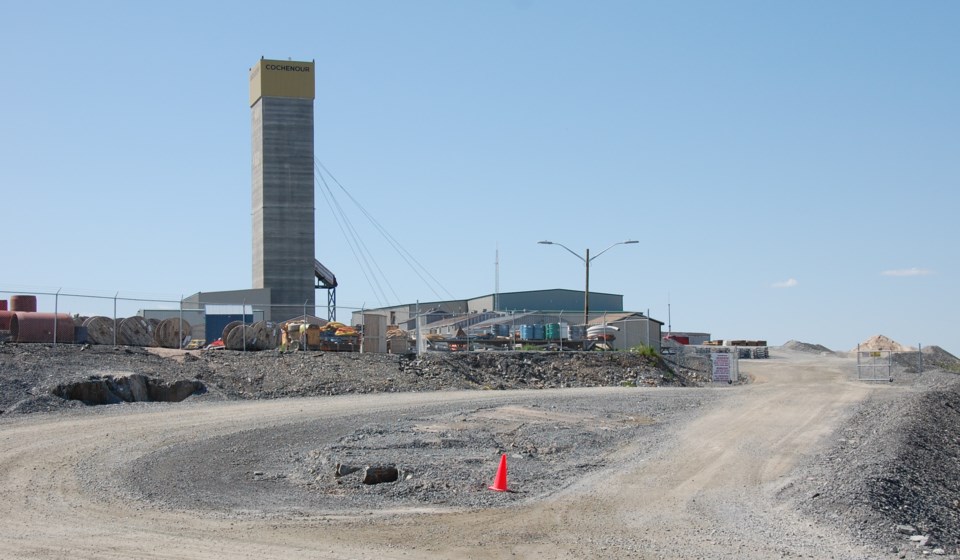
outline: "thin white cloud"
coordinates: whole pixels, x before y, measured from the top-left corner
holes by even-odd
[[[772,284],[772,288],[792,288],[798,286],[798,281],[793,278],[789,278],[788,280]]]
[[[883,271],[881,274],[885,276],[905,277],[918,276],[923,276],[933,274],[933,270],[913,267],[914,268],[900,269],[895,269]]]

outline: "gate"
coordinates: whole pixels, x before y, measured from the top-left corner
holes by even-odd
[[[861,351],[858,344],[857,357],[857,364],[858,380],[865,381],[893,381],[893,352],[888,350]]]

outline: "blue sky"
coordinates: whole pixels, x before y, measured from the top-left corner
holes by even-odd
[[[316,155],[358,202],[453,295],[465,298],[494,292],[497,249],[501,291],[583,287],[583,264],[559,248],[536,244],[544,238],[595,253],[617,241],[637,238],[641,244],[616,247],[592,263],[591,289],[624,294],[625,306],[666,321],[669,300],[674,330],[706,331],[718,338],[796,339],[846,350],[875,333],[960,353],[957,230],[960,153],[960,4],[953,2],[574,2],[518,0],[498,2],[84,2],[1,2],[0,43],[6,64],[0,76],[0,188],[5,210],[0,289],[171,299],[193,293],[251,286],[249,67],[260,57],[317,61]],[[389,282],[387,302],[369,284],[319,192],[317,198],[318,258],[338,275],[341,309],[438,299],[357,211],[351,218]],[[94,301],[65,298],[59,310],[106,314]]]

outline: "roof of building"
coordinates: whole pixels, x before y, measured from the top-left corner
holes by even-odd
[[[632,318],[643,318],[664,325],[664,322],[648,317],[641,312],[608,312],[589,320],[588,325],[600,325],[618,322]]]
[[[365,312],[394,309],[402,307],[409,308],[419,305],[421,309],[432,307],[437,307],[445,304],[456,303],[466,304],[468,302],[480,299],[497,296],[545,293],[554,293],[563,292],[577,294],[583,294],[583,290],[575,290],[556,288],[551,289],[533,290],[491,293],[468,298],[460,299],[440,300],[434,301],[393,305],[367,309],[363,310]],[[617,294],[593,291],[591,290],[589,294],[599,296],[610,296],[623,298],[623,294]]]
[[[495,296],[528,294],[550,292],[565,292],[579,294],[583,294],[583,290],[576,290],[557,288],[550,289],[532,290],[505,292],[491,293],[470,298],[467,298],[467,301]],[[622,294],[599,292],[591,290],[590,295],[605,295],[610,296],[623,297]]]

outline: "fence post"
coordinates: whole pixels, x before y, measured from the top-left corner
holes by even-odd
[[[242,302],[241,314],[242,328],[242,332],[241,330],[243,341],[243,352],[246,352],[246,346],[245,323],[245,297]]]
[[[57,345],[58,319],[58,302],[59,294],[63,287],[57,289],[55,296],[55,309],[54,318],[53,341],[53,346],[56,347]]]
[[[119,292],[117,290],[113,299],[114,306],[113,315],[114,324],[113,327],[113,342],[114,346],[117,346],[117,333],[118,329],[117,318],[117,299]]]
[[[179,305],[179,312],[178,335],[178,349],[183,349],[183,338],[182,334],[183,320],[183,294],[181,294]]]
[[[645,340],[646,338],[646,346],[653,348],[650,339],[650,311],[648,307],[645,318],[646,330]]]
[[[560,343],[559,344],[560,352],[564,351],[563,350],[563,335],[562,318],[563,310],[560,310],[558,317],[558,327],[559,339]]]
[[[420,317],[420,313],[419,300],[417,300],[415,310],[415,333],[416,355],[419,357],[421,354],[421,340]]]
[[[358,341],[360,346],[359,353],[364,354],[364,342],[366,333],[365,324],[365,312],[364,305],[365,307],[365,302],[361,307],[360,328],[360,336],[358,337]]]

